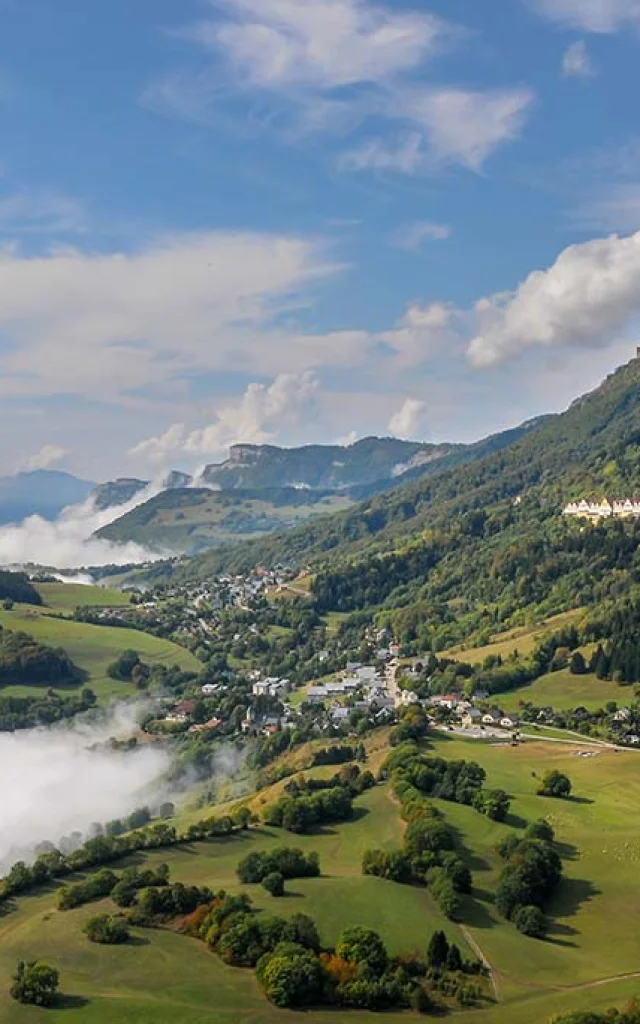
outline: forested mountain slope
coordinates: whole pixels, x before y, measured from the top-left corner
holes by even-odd
[[[351,509],[259,542],[224,549],[191,562],[183,571],[192,576],[223,569],[247,569],[259,563],[323,564],[343,561],[365,552],[391,550],[427,529],[449,529],[453,520],[469,513],[501,512],[523,523],[550,516],[556,521],[565,501],[584,495],[599,495],[604,491],[626,496],[640,489],[640,360],[636,359],[614,372],[593,392],[576,401],[564,414],[545,419],[532,431],[507,448],[471,464],[455,468],[433,479],[422,479],[373,498]],[[522,504],[515,511],[511,507],[518,498]]]

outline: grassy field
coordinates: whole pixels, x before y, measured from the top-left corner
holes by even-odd
[[[130,604],[130,595],[116,589],[96,586],[87,586],[79,584],[53,583],[37,584],[36,587],[47,607],[59,612],[73,612],[77,606],[104,607],[121,607]]]
[[[190,652],[168,640],[160,639],[140,631],[80,623],[64,618],[51,617],[45,609],[18,604],[12,611],[0,611],[0,624],[7,629],[27,632],[43,643],[64,648],[77,665],[88,673],[88,683],[102,702],[118,695],[131,695],[132,685],[109,679],[106,668],[123,650],[129,648],[137,650],[143,660],[151,665],[162,664],[169,666],[176,664],[186,670],[199,671],[201,664]],[[34,686],[9,686],[2,689],[3,696],[17,696],[32,695],[35,691]]]
[[[623,706],[634,700],[634,686],[622,686],[612,681],[600,680],[593,674],[581,675],[573,675],[568,669],[550,673],[539,678],[529,685],[499,697],[500,706],[507,711],[516,711],[521,701],[530,702],[536,706],[551,706],[558,711],[568,710],[581,706],[593,711],[602,707],[609,701],[614,701]]]
[[[634,820],[640,796],[640,761],[637,754],[603,751],[585,759],[575,749],[556,744],[529,743],[515,749],[444,738],[434,741],[438,753],[451,758],[473,758],[485,766],[490,786],[504,786],[513,797],[510,823],[495,824],[467,807],[441,802],[441,809],[456,828],[474,874],[474,891],[463,911],[466,932],[492,964],[500,1001],[489,1008],[464,1011],[464,1017],[478,1024],[543,1024],[563,1010],[606,1008],[640,993],[636,924],[640,902],[637,885],[640,844]],[[68,1007],[45,1012],[0,1002],[0,1020],[9,1024],[29,1024],[33,1021],[126,1022],[165,1024],[303,1024],[396,1024],[416,1018],[411,1014],[329,1012],[297,1013],[280,1011],[263,1001],[251,972],[226,967],[200,944],[168,931],[139,931],[134,946],[117,948],[93,947],[81,936],[82,923],[97,905],[61,914],[54,910],[52,893],[19,900],[17,908],[0,919],[0,991],[4,991],[17,958],[37,955],[59,965]],[[313,836],[285,836],[276,829],[260,829],[245,836],[148,854],[148,863],[169,862],[174,879],[237,889],[235,866],[242,855],[286,841],[320,853],[324,877],[289,882],[290,896],[276,902],[259,887],[246,886],[258,906],[285,914],[304,911],[317,920],[324,942],[334,942],[343,924],[364,924],[380,930],[391,951],[423,949],[433,928],[442,926],[467,951],[464,930],[443,920],[425,891],[360,875],[362,851],[373,845],[389,848],[399,845],[403,828],[386,786],[379,786],[358,800],[358,819]],[[566,876],[549,911],[554,921],[548,942],[527,939],[497,915],[491,900],[500,864],[494,850],[496,842],[511,829],[545,815],[555,827]],[[557,802],[535,796],[536,777],[552,766],[568,772],[574,783],[575,800]]]
[[[557,615],[531,626],[519,627],[497,635],[490,643],[481,647],[465,649],[454,648],[442,654],[472,664],[482,663],[486,657],[490,655],[506,658],[516,650],[522,655],[530,654],[541,637],[550,632],[560,629],[564,626],[580,618],[584,614],[584,609],[577,609]]]

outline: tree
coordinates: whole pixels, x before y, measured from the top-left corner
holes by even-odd
[[[43,1006],[51,1006],[59,985],[59,972],[45,963],[36,961],[27,962],[19,960],[10,992],[13,999],[22,1003]]]
[[[321,995],[324,975],[321,963],[314,954],[294,944],[285,943],[275,949],[274,954],[267,954],[258,965],[258,974],[268,999],[279,1007],[289,1007],[311,1005],[318,1000]]]
[[[138,653],[134,650],[129,649],[122,652],[116,660],[108,666],[107,673],[110,678],[122,681],[131,681],[134,668],[140,664],[140,658]]]
[[[571,782],[568,776],[556,770],[551,770],[544,774],[542,782],[537,791],[538,795],[560,798],[568,798],[571,792]]]
[[[445,966],[448,971],[461,971],[463,968],[462,956],[458,947],[454,942],[449,947],[449,948],[445,963]]]
[[[129,928],[125,918],[101,914],[88,919],[83,930],[91,942],[107,945],[115,945],[125,943],[129,938]]]
[[[487,790],[479,789],[473,800],[473,804],[474,808],[493,820],[503,822],[506,818],[508,814],[510,806],[510,800],[508,795],[505,791],[500,789]]]
[[[570,673],[577,675],[585,674],[587,671],[587,665],[583,655],[580,651],[576,651],[571,655],[570,668]]]
[[[386,949],[378,933],[372,930],[358,926],[354,926],[343,929],[336,947],[336,954],[342,959],[352,963],[361,964],[366,964],[375,974],[380,975],[385,971],[388,963],[388,957]]]
[[[449,952],[449,944],[446,935],[441,929],[432,934],[427,950],[427,961],[430,966],[437,968],[441,968],[445,965]]]
[[[528,936],[538,938],[544,938],[547,932],[547,922],[545,917],[541,910],[537,907],[532,905],[527,905],[519,908],[513,915],[513,922],[519,931]]]
[[[284,879],[283,875],[279,872],[271,872],[262,879],[262,887],[274,897],[279,897],[283,896],[285,892]]]
[[[424,1014],[431,1013],[434,1009],[434,1003],[422,986],[418,985],[412,992],[410,1001],[412,1009],[418,1013]]]
[[[555,834],[553,827],[544,819],[538,819],[527,826],[524,834],[526,839],[540,839],[546,842],[554,842]]]

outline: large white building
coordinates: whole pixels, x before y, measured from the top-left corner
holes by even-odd
[[[640,518],[640,499],[618,499],[612,500],[605,498],[599,501],[592,501],[585,499],[569,503],[563,510],[563,515],[594,520],[613,518]]]

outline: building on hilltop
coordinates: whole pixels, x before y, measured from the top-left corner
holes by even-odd
[[[591,521],[597,521],[610,518],[640,518],[640,499],[610,499],[606,497],[599,501],[593,501],[585,499],[568,503],[562,511],[564,516],[587,519]]]

